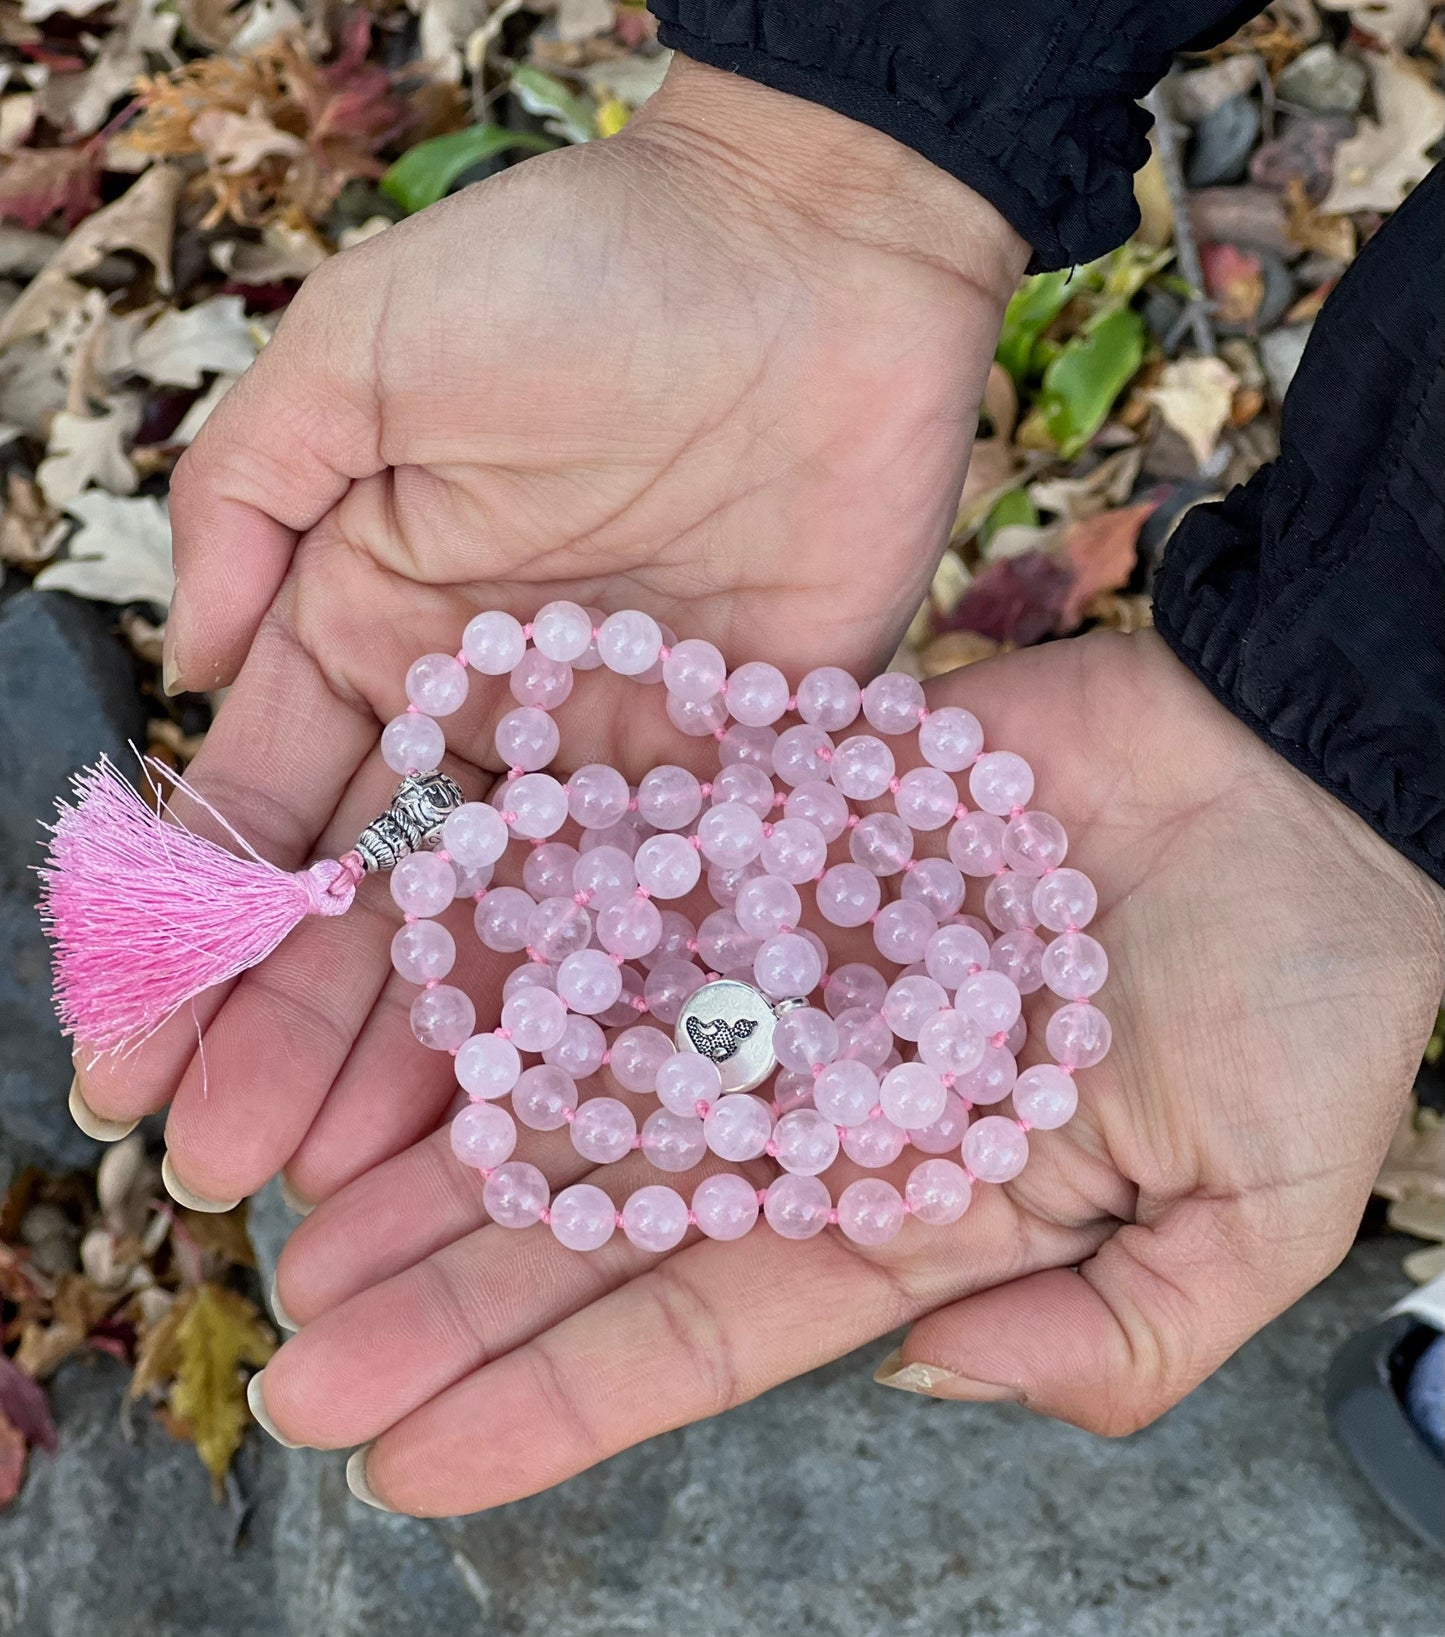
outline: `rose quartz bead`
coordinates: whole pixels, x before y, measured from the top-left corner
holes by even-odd
[[[869,800],[880,796],[887,790],[895,771],[894,754],[881,739],[868,735],[856,735],[842,741],[836,748],[830,770],[831,780],[843,795],[855,800]]]
[[[494,1099],[507,1095],[516,1084],[521,1072],[521,1062],[517,1048],[508,1040],[494,1034],[474,1034],[462,1044],[455,1057],[455,1071],[459,1083],[471,1097],[479,1099]]]
[[[630,792],[626,779],[613,768],[600,764],[586,764],[572,773],[566,784],[568,816],[584,829],[601,829],[618,822],[628,810]]]
[[[549,1188],[545,1176],[534,1166],[525,1162],[509,1161],[499,1167],[487,1178],[483,1188],[483,1205],[492,1221],[499,1226],[510,1228],[524,1228],[537,1223],[548,1204]]]
[[[818,1234],[827,1223],[832,1203],[827,1187],[815,1176],[785,1174],[774,1179],[768,1187],[763,1207],[765,1217],[770,1227],[781,1237],[788,1240],[805,1240]]]
[[[963,1099],[951,1090],[947,1095],[944,1114],[930,1126],[911,1133],[912,1145],[922,1153],[938,1155],[958,1152],[968,1124],[968,1111]]]
[[[589,946],[592,939],[592,922],[586,911],[569,896],[556,895],[543,900],[530,910],[524,928],[525,944],[540,960],[556,965],[570,955]]]
[[[1094,938],[1083,932],[1064,932],[1049,943],[1041,958],[1041,973],[1044,981],[1053,993],[1067,1000],[1083,1000],[1097,993],[1108,977],[1108,962],[1105,950]]]
[[[1089,878],[1078,870],[1066,868],[1051,871],[1038,881],[1034,889],[1034,909],[1040,924],[1053,931],[1060,932],[1082,928],[1092,920],[1098,908],[1097,894]]]
[[[753,969],[759,989],[773,1000],[808,996],[816,987],[822,978],[822,963],[816,951],[808,941],[795,933],[776,935],[765,942],[755,956]]]
[[[517,1133],[514,1121],[507,1111],[493,1104],[483,1102],[471,1104],[461,1109],[453,1119],[449,1130],[450,1144],[453,1154],[463,1164],[480,1170],[491,1170],[507,1161],[515,1148]]]
[[[918,1037],[918,1050],[920,1060],[941,1074],[963,1076],[977,1068],[982,1061],[987,1040],[976,1022],[951,1009],[937,1012],[926,1021]]]
[[[761,1210],[756,1190],[740,1175],[723,1173],[711,1176],[703,1180],[694,1191],[692,1199],[692,1213],[702,1233],[713,1240],[728,1241],[739,1239],[751,1230]]]
[[[530,960],[508,972],[502,987],[502,998],[504,1003],[522,990],[536,988],[544,989],[555,994],[555,972],[545,964]]]
[[[570,1134],[574,1149],[583,1158],[597,1164],[610,1164],[618,1161],[631,1151],[637,1130],[635,1118],[629,1108],[619,1100],[609,1097],[592,1097],[579,1106],[571,1123]]]
[[[703,1122],[705,1140],[709,1149],[720,1158],[732,1162],[746,1161],[762,1155],[772,1134],[773,1122],[771,1111],[760,1098],[746,1094],[723,1096],[711,1106]]]
[[[966,876],[977,877],[991,876],[1002,868],[1002,843],[1004,823],[998,816],[985,812],[971,812],[953,825],[947,839],[947,848],[950,859]]]
[[[445,740],[441,727],[430,717],[419,713],[409,712],[393,718],[384,729],[381,738],[382,758],[391,770],[402,775],[432,771],[438,767],[445,752]]]
[[[558,1043],[544,1052],[544,1060],[551,1065],[562,1069],[577,1080],[587,1079],[601,1067],[607,1048],[606,1037],[597,1023],[590,1017],[573,1015],[568,1017],[564,1032]]]
[[[576,849],[566,843],[551,841],[533,846],[528,852],[523,864],[522,879],[523,888],[537,901],[572,893],[573,871],[579,855]]]
[[[644,1024],[627,1028],[617,1035],[612,1044],[610,1065],[613,1076],[624,1090],[635,1093],[652,1093],[659,1068],[676,1054],[670,1038],[659,1029]]]
[[[535,707],[523,706],[507,713],[499,720],[495,732],[496,753],[506,766],[520,768],[525,772],[536,772],[546,767],[555,759],[560,743],[560,734],[555,722],[549,714]]]
[[[421,991],[414,999],[410,1009],[410,1021],[413,1034],[420,1044],[430,1049],[452,1052],[458,1050],[471,1034],[475,1025],[475,1009],[469,997],[461,990],[449,985],[438,985]]]
[[[1022,996],[1034,993],[1043,986],[1042,961],[1045,945],[1032,928],[1022,928],[1002,935],[995,943],[990,954],[990,964],[993,970],[1000,972],[1010,979]]]
[[[1067,836],[1062,824],[1050,814],[1036,810],[1029,810],[1012,817],[1006,825],[1002,846],[1004,862],[1020,876],[1036,878],[1060,866],[1067,850]]]
[[[455,874],[448,860],[430,852],[420,852],[408,855],[399,860],[391,872],[389,884],[392,898],[404,913],[429,918],[439,915],[455,900]]]
[[[903,1129],[885,1116],[869,1117],[860,1124],[844,1129],[840,1145],[844,1154],[856,1164],[866,1169],[882,1169],[896,1161],[908,1143],[908,1137]]]
[[[638,811],[641,817],[658,830],[673,831],[686,828],[701,812],[703,800],[698,780],[686,769],[669,763],[649,771],[640,782],[637,795]]]
[[[734,722],[725,732],[718,745],[719,761],[724,766],[741,763],[754,766],[766,773],[771,770],[773,751],[777,737],[775,730],[769,727],[756,727]]]
[[[483,675],[498,676],[510,673],[526,652],[526,639],[519,621],[506,612],[490,611],[475,616],[466,626],[462,640],[462,649],[471,667]]]
[[[585,655],[592,641],[593,622],[586,610],[575,602],[564,600],[553,600],[544,605],[534,618],[532,640],[538,650],[549,659],[569,663]]]
[[[990,945],[988,940],[972,928],[960,925],[942,926],[934,933],[925,949],[924,960],[927,973],[947,989],[957,989],[975,969],[987,968],[990,958]]]
[[[879,1010],[866,1006],[845,1009],[835,1019],[839,1032],[839,1057],[864,1063],[874,1069],[881,1069],[893,1047],[893,1036]]]
[[[567,820],[567,794],[560,782],[549,774],[534,773],[524,775],[511,782],[508,797],[508,808],[514,815],[511,827],[515,834],[528,839],[544,839],[556,833]]]
[[[840,1045],[839,1031],[833,1018],[826,1012],[810,1006],[788,1010],[776,1023],[773,1036],[773,1051],[784,1069],[810,1072],[830,1062],[837,1056]]]
[[[970,712],[958,707],[943,707],[930,713],[919,727],[919,751],[931,766],[949,773],[962,771],[974,762],[982,750],[983,734],[980,724]]]
[[[794,789],[786,799],[783,815],[787,821],[804,820],[815,826],[827,844],[837,839],[846,829],[850,811],[846,798],[830,783],[808,781]]]
[[[719,1069],[708,1059],[693,1051],[679,1051],[663,1061],[655,1071],[655,1092],[663,1107],[680,1116],[695,1116],[700,1104],[713,1104],[721,1095],[721,1081]]]
[[[471,867],[457,867],[454,860],[454,871],[456,879],[456,895],[458,899],[464,898],[477,899],[482,895],[491,883],[494,873],[494,866],[490,865]]]
[[[465,667],[452,655],[444,653],[430,653],[415,660],[406,673],[405,688],[408,701],[419,711],[431,716],[441,716],[453,713],[465,702],[468,691],[468,679]]]
[[[563,1189],[552,1202],[548,1223],[554,1236],[566,1248],[577,1251],[591,1251],[599,1248],[611,1238],[616,1225],[616,1210],[611,1199],[602,1189],[591,1184],[579,1183]]]
[[[660,1022],[670,1025],[675,1024],[687,1000],[706,981],[704,975],[695,965],[675,960],[660,963],[649,971],[644,983],[643,995],[651,1014]]]
[[[978,1067],[956,1078],[954,1086],[965,1099],[976,1104],[993,1105],[1009,1094],[1016,1080],[1017,1070],[1016,1060],[1006,1047],[997,1047],[990,1043],[985,1046]]]
[[[1021,1017],[1008,1032],[1005,1044],[1009,1052],[1017,1059],[1028,1037],[1028,1031],[1025,1020]]]
[[[576,671],[600,669],[603,663],[597,645],[597,633],[606,616],[603,610],[589,605],[585,610],[592,627],[589,643],[584,653],[572,662]]]
[[[950,775],[930,767],[913,768],[902,775],[894,798],[897,815],[914,830],[925,832],[937,830],[954,819],[959,803],[957,787]]]
[[[619,852],[628,859],[632,859],[641,843],[652,833],[644,822],[629,813],[627,817],[610,826],[581,832],[578,839],[579,854],[605,849]]]
[[[920,1221],[930,1226],[946,1226],[959,1220],[967,1210],[971,1200],[971,1186],[968,1175],[958,1164],[942,1159],[930,1159],[914,1167],[905,1184],[905,1197],[911,1213]]]
[[[884,1020],[897,1038],[917,1042],[926,1023],[948,1006],[947,996],[942,986],[928,976],[902,976],[890,986],[881,1009]]]
[[[666,700],[666,712],[673,725],[686,735],[694,737],[711,737],[722,731],[727,721],[726,702],[721,693],[706,701],[691,701],[679,699],[675,694],[669,693]]]
[[[844,963],[833,970],[824,991],[825,1007],[834,1017],[851,1008],[863,1007],[878,1011],[889,985],[875,967],[861,963]]]
[[[984,812],[1006,816],[1016,808],[1025,806],[1034,792],[1034,778],[1032,769],[1022,757],[1010,752],[990,752],[980,756],[970,769],[969,788],[974,801]]]
[[[658,1169],[669,1172],[680,1172],[690,1170],[702,1161],[706,1151],[702,1120],[694,1115],[683,1115],[663,1106],[650,1114],[643,1125],[641,1133],[641,1150],[645,1158]]]
[[[955,1004],[958,1011],[976,1022],[986,1035],[1006,1032],[1021,1014],[1021,999],[1018,989],[1003,973],[989,970],[973,974],[965,979],[956,993]]]
[[[639,885],[655,897],[670,900],[683,897],[697,885],[702,869],[700,854],[685,838],[674,833],[662,833],[643,842],[634,861]],[[658,935],[660,940],[661,927],[659,922]]]
[[[718,972],[732,972],[751,963],[761,946],[761,941],[746,934],[730,911],[718,910],[704,918],[698,927],[697,940],[699,957],[711,969]]]
[[[517,1120],[528,1128],[541,1131],[557,1130],[567,1122],[567,1115],[578,1105],[578,1088],[570,1075],[560,1068],[545,1063],[525,1069],[521,1074],[511,1096],[512,1110]]]
[[[878,913],[883,895],[878,877],[858,863],[832,865],[819,880],[816,889],[816,902],[819,911],[830,924],[842,927],[858,927],[866,924]]]
[[[707,890],[714,902],[721,907],[732,908],[738,892],[745,883],[766,873],[760,862],[755,860],[737,870],[725,869],[720,866],[709,866],[705,873]]]
[[[826,862],[827,844],[822,832],[809,820],[796,817],[787,817],[772,825],[770,833],[765,835],[759,851],[759,861],[768,873],[796,885],[815,879]]]
[[[570,697],[574,682],[573,669],[570,665],[557,662],[530,648],[512,672],[509,681],[510,692],[518,704],[553,711]]]
[[[827,778],[833,751],[833,741],[823,730],[806,724],[801,724],[782,730],[773,747],[773,770],[781,781],[791,787]]]
[[[663,680],[670,695],[683,702],[703,704],[721,693],[727,678],[726,664],[723,655],[713,643],[697,639],[686,639],[673,646],[663,664]]]
[[[867,1064],[854,1060],[842,1059],[827,1064],[813,1081],[813,1102],[817,1111],[836,1126],[851,1127],[866,1121],[879,1100],[879,1079]]]
[[[634,1247],[648,1253],[661,1254],[675,1247],[685,1236],[689,1224],[687,1204],[676,1191],[667,1186],[654,1184],[637,1189],[622,1206],[622,1231]]]
[[[601,625],[597,640],[599,653],[607,668],[622,676],[640,676],[657,663],[663,642],[661,629],[652,617],[640,611],[630,610],[612,614]]]
[[[988,920],[1002,932],[1035,925],[1032,901],[1034,880],[1006,869],[991,880],[985,892],[984,907]]]
[[[539,1053],[556,1044],[562,1037],[568,1015],[566,1006],[558,995],[546,988],[531,986],[523,989],[512,995],[504,1004],[501,1011],[501,1026],[508,1031],[512,1042],[519,1050]]]
[[[600,950],[584,949],[567,955],[559,965],[557,976],[559,994],[571,1011],[591,1016],[604,1012],[615,1003],[622,991],[622,978],[617,966],[611,958]]]
[[[863,1178],[849,1184],[840,1194],[838,1202],[838,1225],[845,1236],[852,1242],[868,1247],[885,1244],[897,1236],[905,1217],[904,1202],[897,1189],[881,1178]]]
[[[833,1123],[814,1109],[802,1108],[781,1116],[774,1129],[773,1144],[778,1163],[786,1172],[802,1175],[816,1175],[827,1169],[837,1157],[839,1146],[838,1133]]]
[[[937,921],[923,905],[915,901],[898,900],[884,906],[879,912],[873,926],[874,942],[879,952],[887,959],[902,966],[923,958],[930,938],[937,929]]]
[[[811,1073],[780,1069],[772,1081],[772,1112],[776,1118],[795,1109],[813,1106],[813,1077]]]
[[[929,1126],[942,1115],[946,1106],[946,1088],[937,1072],[920,1062],[902,1063],[888,1072],[881,1081],[879,1102],[886,1117],[905,1131]]]
[[[795,886],[781,878],[765,875],[744,883],[737,894],[732,907],[742,929],[753,936],[764,938],[797,925],[802,915],[801,900]]]
[[[957,913],[964,899],[965,883],[961,872],[950,861],[940,858],[920,859],[904,876],[900,888],[901,898],[922,903],[940,922]]]
[[[983,1182],[1004,1183],[1017,1176],[1023,1168],[1028,1156],[1028,1139],[1016,1122],[1001,1116],[986,1116],[974,1122],[965,1135],[962,1146],[964,1164],[976,1179]]]
[[[466,869],[495,864],[504,854],[509,840],[509,831],[498,811],[485,803],[471,802],[458,807],[442,824],[441,843],[455,863]]]
[[[665,909],[661,912],[662,934],[657,948],[641,959],[643,968],[649,970],[665,962],[688,960],[695,935],[695,926],[689,918],[675,910]]]
[[[762,822],[756,813],[740,803],[728,802],[710,809],[699,819],[698,830],[703,855],[711,862],[727,868],[738,868],[757,857],[763,841]]]
[[[1059,1064],[1074,1068],[1087,1068],[1096,1065],[1108,1052],[1112,1038],[1111,1027],[1106,1016],[1097,1008],[1086,1003],[1064,1005],[1049,1018],[1046,1030],[1046,1041],[1049,1051]]]
[[[1041,1064],[1026,1070],[1020,1074],[1012,1092],[1013,1107],[1019,1119],[1038,1129],[1049,1130],[1063,1126],[1076,1112],[1078,1100],[1077,1090],[1073,1077],[1054,1064]]]
[[[774,789],[770,778],[762,768],[746,762],[735,762],[722,767],[712,782],[710,802],[715,807],[734,800],[750,808],[761,818],[767,818],[774,804]]]
[[[830,732],[848,727],[857,717],[861,703],[861,691],[856,681],[845,671],[837,667],[819,667],[807,673],[800,683],[797,693],[798,714],[804,722]]]
[[[854,827],[849,837],[849,847],[851,858],[881,878],[899,873],[913,857],[913,835],[908,825],[895,814],[880,812],[868,815]]]
[[[391,941],[391,958],[394,969],[406,981],[417,984],[440,980],[451,971],[455,958],[455,942],[450,933],[443,927],[430,920],[420,920],[400,927]]]
[[[626,960],[637,959],[655,947],[661,936],[660,912],[650,899],[635,893],[614,899],[599,909],[596,924],[597,941],[608,953]]]
[[[892,735],[907,733],[917,728],[924,714],[924,695],[921,683],[902,672],[886,672],[871,680],[862,692],[862,709],[866,720],[877,732]]]
[[[787,680],[778,668],[766,662],[750,662],[737,667],[728,677],[725,691],[730,713],[737,722],[754,727],[769,726],[786,713],[789,695]]]
[[[573,888],[577,892],[595,895],[632,891],[638,885],[632,855],[614,845],[605,845],[589,849],[581,853],[573,872]]]

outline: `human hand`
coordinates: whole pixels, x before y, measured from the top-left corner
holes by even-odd
[[[736,1244],[691,1240],[660,1261],[617,1238],[589,1257],[561,1249],[544,1230],[513,1232],[486,1224],[477,1176],[455,1163],[442,1128],[340,1190],[297,1228],[280,1261],[278,1297],[304,1327],[269,1363],[260,1389],[265,1415],[284,1437],[325,1448],[371,1442],[355,1482],[392,1508],[432,1516],[485,1508],[537,1491],[653,1434],[717,1412],[912,1321],[890,1383],[943,1397],[1012,1400],[1105,1434],[1132,1431],[1178,1400],[1343,1256],[1414,1073],[1439,995],[1442,897],[1421,873],[1219,707],[1153,635],[1086,637],[1012,655],[935,682],[930,703],[966,703],[995,738],[1030,757],[1042,798],[1072,831],[1071,859],[1095,881],[1112,974],[1099,999],[1115,1025],[1112,1055],[1080,1077],[1081,1109],[1066,1128],[1034,1135],[1030,1163],[1014,1183],[977,1189],[969,1213],[947,1230],[910,1222],[888,1247],[865,1252],[832,1231],[798,1244],[759,1228]],[[524,1151],[560,1187],[586,1171],[562,1134],[524,1133]],[[645,1171],[637,1156],[597,1177],[620,1201]]]
[[[551,597],[645,608],[739,660],[766,655],[798,674],[823,659],[866,672],[887,657],[922,597],[953,516],[1000,317],[1028,250],[984,200],[891,139],[816,106],[677,58],[663,90],[619,138],[531,160],[342,254],[308,280],[269,347],[212,417],[177,471],[171,504],[179,585],[169,624],[168,684],[198,690],[236,683],[189,778],[271,860],[298,866],[319,851],[345,850],[395,786],[376,755],[379,726],[399,709],[406,665],[426,650],[451,650],[479,607],[511,607],[526,618]],[[264,1183],[312,1133],[292,1179],[315,1198],[419,1136],[435,1110],[421,1100],[378,1121],[367,1086],[409,1071],[412,1044],[397,1022],[373,893],[343,922],[307,926],[230,993],[206,996],[130,1058],[80,1067],[74,1109],[86,1127],[106,1136],[171,1100],[169,1185],[190,1202],[223,1206]],[[480,794],[491,753],[486,702],[476,716],[449,720],[454,772]],[[624,766],[629,722],[600,709],[586,754]]]

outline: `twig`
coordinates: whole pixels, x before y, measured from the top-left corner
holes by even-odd
[[[1160,165],[1173,214],[1176,255],[1180,271],[1194,293],[1187,304],[1178,326],[1189,329],[1198,353],[1216,355],[1216,341],[1210,319],[1210,305],[1204,296],[1203,272],[1189,214],[1187,191],[1184,182],[1175,125],[1165,102],[1161,86],[1156,86],[1144,100],[1144,106],[1154,115]]]

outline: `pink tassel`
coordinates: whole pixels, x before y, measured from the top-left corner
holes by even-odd
[[[182,783],[187,795],[219,822],[240,850],[241,856],[157,815],[105,758],[74,777],[75,805],[60,801],[42,877],[41,915],[54,947],[55,1006],[64,1031],[98,1053],[133,1048],[193,997],[259,963],[309,914],[336,915],[348,909],[364,868],[355,853],[292,874],[267,863],[209,804]],[[158,773],[174,777],[162,764],[152,764]]]

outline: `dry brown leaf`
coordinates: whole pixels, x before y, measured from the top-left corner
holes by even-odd
[[[169,1400],[170,1411],[192,1440],[211,1475],[216,1496],[250,1419],[242,1367],[263,1368],[276,1349],[275,1337],[251,1301],[209,1282],[199,1287],[174,1330],[176,1374]]]
[[[981,634],[966,630],[944,632],[933,639],[920,653],[920,667],[924,678],[932,678],[994,656],[1004,650],[1004,646]]]
[[[1058,629],[1062,633],[1072,630],[1082,621],[1087,607],[1099,593],[1116,591],[1128,581],[1136,564],[1138,535],[1145,521],[1156,510],[1157,502],[1149,501],[1069,523],[1064,539],[1064,550],[1075,575],[1061,614]]]
[[[1320,207],[1325,213],[1345,213],[1362,210],[1394,211],[1407,192],[1427,175],[1432,165],[1428,150],[1439,140],[1445,123],[1445,96],[1415,73],[1398,54],[1372,56],[1369,62],[1378,121],[1362,117],[1357,133],[1339,144],[1334,155],[1334,183]]]
[[[1221,357],[1184,357],[1165,364],[1157,384],[1144,394],[1159,410],[1164,422],[1184,439],[1201,470],[1213,455],[1222,429],[1229,420],[1238,379]]]
[[[143,600],[167,608],[174,588],[169,521],[159,501],[149,496],[122,498],[91,488],[69,503],[67,511],[83,523],[68,543],[67,556],[44,567],[34,582],[38,588],[65,590],[77,596],[120,604]]]
[[[1291,240],[1301,250],[1317,252],[1334,260],[1346,263],[1352,261],[1357,249],[1357,237],[1354,223],[1349,216],[1328,213],[1312,205],[1308,199],[1302,179],[1293,175],[1286,183],[1285,198],[1288,213],[1287,230]]]
[[[47,456],[38,465],[36,476],[48,504],[58,510],[65,507],[93,484],[116,495],[132,494],[138,483],[137,473],[126,452],[137,421],[127,405],[118,405],[92,417],[61,411],[52,422]]]
[[[12,470],[6,474],[6,505],[0,513],[0,561],[9,562],[28,570],[34,570],[48,561],[58,547],[64,527],[57,515],[46,505],[38,485],[18,471]]]
[[[305,151],[305,144],[298,136],[277,129],[265,116],[258,101],[246,114],[220,109],[205,109],[192,120],[192,131],[209,161],[222,173],[234,175],[251,170],[272,157],[295,157]]]
[[[1430,0],[1316,0],[1322,10],[1349,13],[1352,25],[1385,45],[1408,50],[1420,40],[1430,19]]]
[[[1140,447],[1129,447],[1109,456],[1084,477],[1062,477],[1036,481],[1029,486],[1028,494],[1038,509],[1072,521],[1096,515],[1109,507],[1122,505],[1132,491],[1142,464],[1143,452]]]
[[[239,375],[250,365],[258,350],[256,340],[245,314],[243,300],[237,296],[217,296],[185,309],[166,309],[130,341],[128,369],[158,384],[197,388],[207,373]]]

